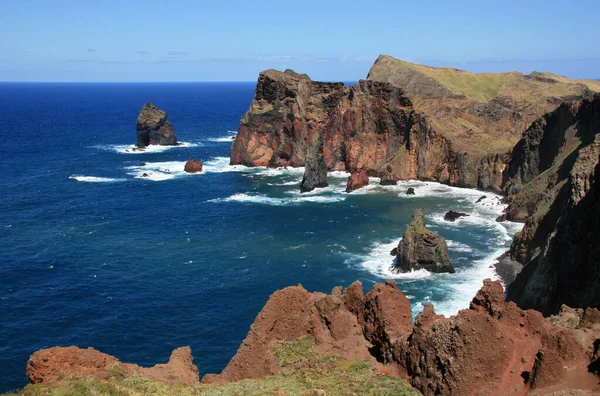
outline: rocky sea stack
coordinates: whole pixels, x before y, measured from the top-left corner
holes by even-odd
[[[139,114],[136,127],[137,133],[137,147],[145,147],[149,145],[177,145],[177,139],[171,123],[167,119],[167,113],[148,102],[142,108]]]
[[[363,187],[369,184],[369,177],[367,171],[363,170],[353,171],[349,177],[347,183],[346,192],[350,192]]]
[[[393,268],[394,271],[403,273],[415,270],[424,269],[430,272],[439,273],[445,272],[450,273],[454,273],[455,271],[449,260],[448,253],[448,248],[444,238],[437,234],[425,228],[425,219],[422,211],[418,208],[414,213],[401,241],[399,242],[398,247],[392,250],[391,254],[397,256],[397,261]]]
[[[300,193],[312,191],[316,188],[328,187],[327,178],[327,168],[324,161],[323,154],[323,143],[320,135],[317,135],[314,139],[313,144],[308,149],[306,156],[305,170],[301,185]]]

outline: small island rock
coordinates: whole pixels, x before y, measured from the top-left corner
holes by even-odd
[[[350,192],[365,186],[369,184],[369,177],[367,171],[363,169],[359,170],[352,171],[352,172],[348,179],[347,185],[346,192]]]
[[[400,241],[396,250],[397,260],[392,270],[400,273],[409,272],[415,270],[424,269],[430,272],[439,273],[443,272],[454,273],[455,271],[450,262],[448,255],[448,248],[446,242],[443,237],[425,228],[425,219],[422,211],[418,208],[414,213],[401,241]]]
[[[139,114],[136,125],[137,137],[137,147],[145,147],[149,145],[178,145],[177,140],[171,123],[167,119],[167,113],[155,107],[152,103],[148,102],[142,108]]]
[[[194,159],[188,159],[185,165],[184,170],[186,173],[197,173],[202,172],[203,168],[203,164],[199,161]]]
[[[301,185],[300,193],[310,192],[316,188],[328,187],[327,178],[327,168],[323,154],[323,142],[322,137],[320,134],[315,137],[313,142],[307,151],[305,163],[305,170]]]
[[[406,192],[406,195],[415,195],[415,191],[414,188],[410,187],[412,188],[408,188]]]
[[[458,212],[450,210],[445,214],[444,219],[446,221],[454,222],[457,219],[461,217],[464,217],[469,216],[468,214],[460,212]]]

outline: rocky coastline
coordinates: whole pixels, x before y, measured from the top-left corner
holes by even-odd
[[[187,386],[202,392],[203,387],[294,373],[338,369],[306,358],[282,364],[281,343],[309,342],[310,353],[350,365],[360,362],[381,375],[402,379],[423,394],[560,394],[569,390],[591,395],[600,392],[600,270],[600,185],[600,96],[580,81],[566,82],[549,74],[503,76],[513,81],[492,94],[459,89],[426,68],[381,55],[366,78],[349,88],[340,83],[313,82],[306,74],[269,70],[260,74],[252,104],[242,120],[231,150],[231,165],[258,166],[306,166],[301,191],[327,186],[327,170],[350,171],[347,192],[368,184],[368,175],[380,177],[382,185],[408,179],[433,180],[450,185],[504,193],[508,206],[501,220],[525,222],[508,252],[499,258],[494,268],[503,282],[486,280],[469,307],[448,318],[437,314],[430,303],[413,319],[409,301],[392,280],[377,284],[365,295],[359,281],[346,288],[337,287],[329,294],[307,291],[300,285],[276,291],[256,318],[240,348],[223,371],[200,378],[188,347],[175,350],[169,363],[146,368],[124,363],[93,349],[51,348],[33,353],[26,367],[30,384],[57,386],[81,376],[108,382],[140,377],[170,386]],[[166,114],[147,103],[138,117],[138,146],[178,143]],[[518,102],[510,91],[543,93]],[[415,214],[413,228],[424,234],[423,214]],[[398,257],[412,248],[399,246],[395,252]],[[201,171],[202,164],[190,163],[189,171]],[[552,94],[547,93],[546,84],[553,84]],[[476,81],[477,74],[462,77]]]

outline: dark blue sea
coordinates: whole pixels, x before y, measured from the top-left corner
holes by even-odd
[[[448,315],[466,307],[485,277],[496,277],[491,264],[507,248],[519,225],[494,221],[503,208],[496,195],[414,180],[382,188],[374,178],[368,187],[350,194],[343,193],[347,174],[330,173],[330,187],[308,194],[298,194],[303,169],[275,169],[235,167],[229,165],[229,148],[240,119],[252,100],[255,83],[115,84],[66,84],[0,83],[0,393],[26,385],[25,366],[31,352],[53,346],[91,346],[125,361],[145,365],[166,362],[173,348],[190,344],[201,374],[216,373],[223,369],[242,341],[256,315],[275,290],[300,283],[310,291],[328,292],[335,286],[361,280],[367,292],[374,283],[392,277],[411,300],[415,315],[428,300],[434,303],[437,311]],[[456,274],[433,275],[423,271],[402,275],[392,275],[390,250],[397,244],[415,208],[423,208],[430,228],[447,238]],[[155,148],[142,153],[131,151],[136,139],[135,125],[139,109],[148,101],[167,111],[182,147]],[[200,159],[206,165],[202,174],[186,175],[182,167],[188,158]],[[443,214],[450,208],[471,214],[455,223],[443,222]],[[415,187],[416,196],[406,196],[406,188]]]

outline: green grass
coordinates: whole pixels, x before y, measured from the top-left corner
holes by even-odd
[[[304,336],[295,341],[281,341],[276,344],[275,355],[280,366],[288,370],[280,374],[257,379],[251,379],[225,384],[203,384],[192,386],[172,386],[140,377],[122,378],[117,371],[111,380],[85,379],[72,379],[57,385],[45,385],[41,384],[29,385],[18,395],[35,396],[77,396],[81,395],[100,396],[143,396],[147,395],[160,396],[193,396],[197,395],[218,396],[285,396],[356,395],[395,395],[399,396],[420,395],[420,393],[411,387],[406,381],[379,373],[365,361],[344,361],[341,357],[314,351],[315,341],[312,336]]]

